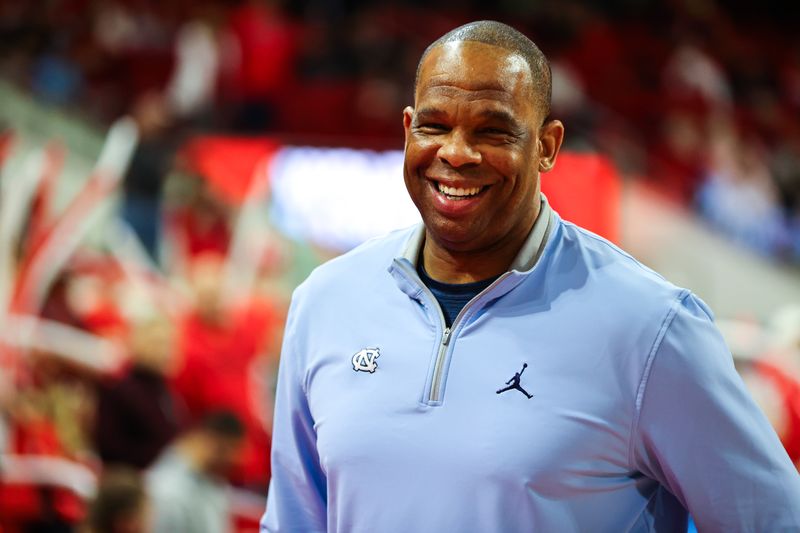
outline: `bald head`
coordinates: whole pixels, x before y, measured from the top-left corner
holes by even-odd
[[[496,46],[521,57],[528,65],[533,83],[534,95],[543,117],[547,117],[550,112],[551,90],[551,72],[548,60],[537,46],[523,34],[510,26],[496,21],[483,20],[466,24],[450,31],[429,45],[423,53],[417,68],[415,88],[418,84],[422,65],[432,50],[447,43],[471,41]]]

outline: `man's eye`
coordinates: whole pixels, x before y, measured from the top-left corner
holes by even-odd
[[[437,123],[424,123],[417,126],[418,129],[424,132],[428,133],[433,133],[444,132],[448,130],[448,129],[445,125]]]
[[[498,128],[484,128],[480,130],[481,135],[482,134],[489,135],[510,135],[510,132],[506,130]]]

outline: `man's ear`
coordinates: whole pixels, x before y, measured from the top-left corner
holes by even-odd
[[[550,171],[555,165],[558,154],[564,138],[564,127],[560,120],[550,120],[543,125],[540,130],[539,142],[537,146],[539,150],[539,171],[544,172]]]
[[[411,126],[413,119],[414,108],[408,105],[403,111],[403,124],[405,135],[405,139],[407,142],[409,135]]]

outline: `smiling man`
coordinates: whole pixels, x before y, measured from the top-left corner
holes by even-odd
[[[531,41],[507,25],[484,20],[455,29],[430,45],[419,62],[414,105],[403,110],[406,139],[404,178],[410,195],[422,215],[423,224],[368,243],[316,270],[294,293],[287,323],[278,383],[272,455],[272,480],[262,532],[458,532],[685,531],[689,510],[702,531],[796,531],[800,526],[800,479],[769,424],[747,394],[705,304],[688,291],[672,285],[605,240],[560,219],[540,193],[540,174],[553,168],[565,132],[561,122],[549,118],[550,72],[546,59]]]
[[[405,181],[411,197],[422,215],[427,231],[423,254],[425,267],[435,279],[454,284],[486,279],[506,271],[527,237],[540,211],[540,172],[552,168],[563,138],[564,128],[558,120],[549,120],[550,72],[545,58],[532,42],[509,28],[483,24],[458,29],[438,41],[426,51],[419,65],[415,95],[416,107],[403,110],[406,139]],[[495,36],[496,45],[465,38],[478,33]]]

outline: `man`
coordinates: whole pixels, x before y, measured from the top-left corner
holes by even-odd
[[[154,533],[225,533],[232,530],[228,499],[226,478],[240,452],[244,436],[244,425],[234,414],[228,411],[217,411],[206,415],[198,425],[184,435],[160,457],[147,474],[147,485],[152,511],[152,527],[148,530]]]
[[[770,426],[746,393],[706,306],[688,291],[673,286],[606,241],[560,219],[539,192],[539,174],[553,168],[563,137],[563,125],[549,118],[550,78],[548,62],[532,42],[508,26],[484,20],[455,29],[430,45],[419,63],[414,108],[405,108],[405,183],[424,220],[422,226],[372,241],[316,270],[295,293],[287,322],[278,386],[272,457],[272,481],[262,532],[373,532],[686,531],[687,509],[704,531],[794,531],[800,528],[800,480]],[[521,389],[496,393],[518,371]]]

